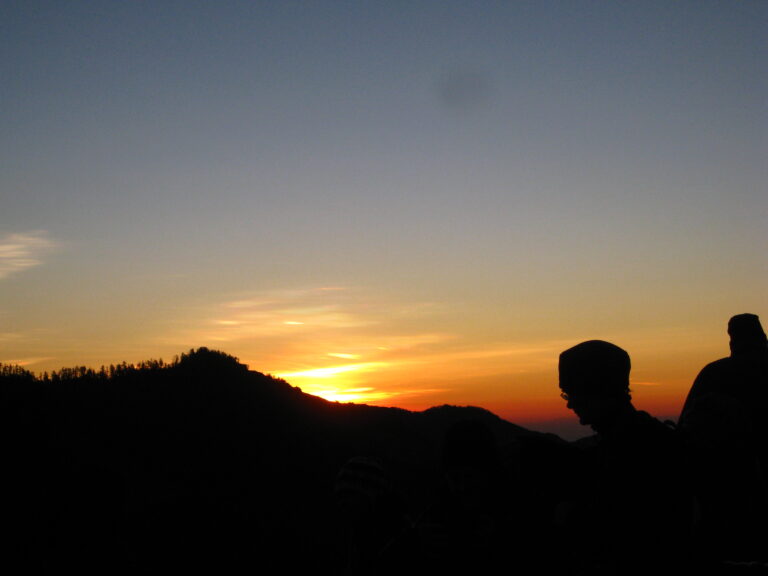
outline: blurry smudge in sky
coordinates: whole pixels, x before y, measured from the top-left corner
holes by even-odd
[[[492,85],[490,77],[478,69],[477,68],[451,68],[441,75],[436,83],[437,94],[440,102],[450,109],[462,113],[470,113],[484,104],[491,95]]]

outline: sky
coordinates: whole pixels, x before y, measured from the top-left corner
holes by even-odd
[[[421,410],[440,403],[480,405],[520,425],[560,431],[570,416],[557,389],[557,354],[584,339],[605,339],[620,345],[633,357],[632,387],[635,404],[661,417],[676,417],[693,378],[705,363],[728,354],[727,319],[747,311],[768,319],[768,190],[768,3],[761,0],[653,2],[555,1],[112,2],[4,1],[0,9],[0,360],[37,371],[164,358],[201,346],[224,350],[251,367],[328,398]]]

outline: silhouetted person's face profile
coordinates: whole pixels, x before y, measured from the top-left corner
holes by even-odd
[[[746,313],[733,316],[729,321],[728,326],[728,333],[730,337],[730,348],[732,356],[739,356],[747,354],[761,353],[768,350],[768,342],[764,331],[757,315]]]
[[[579,418],[581,424],[590,426],[598,432],[604,431],[611,426],[622,413],[632,408],[629,388],[630,358],[626,351],[613,344],[603,341],[594,340],[581,343],[561,353],[559,361],[559,383],[563,398],[567,401],[569,407]]]

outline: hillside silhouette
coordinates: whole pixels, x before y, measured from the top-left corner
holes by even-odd
[[[555,491],[553,467],[568,466],[569,444],[552,435],[529,431],[503,420],[482,408],[441,406],[423,412],[331,402],[302,392],[283,380],[254,371],[223,352],[201,348],[182,355],[169,364],[159,360],[91,369],[78,366],[39,376],[15,366],[0,365],[0,424],[6,476],[4,524],[12,535],[3,542],[5,564],[21,564],[29,574],[71,569],[83,573],[154,573],[209,569],[218,571],[316,568],[333,565],[335,551],[333,493],[339,472],[349,460],[363,456],[381,464],[403,509],[425,511],[440,477],[443,439],[451,428],[462,421],[480,422],[493,435],[505,473],[513,476],[520,493],[537,496],[530,502],[545,502],[547,490]],[[531,509],[519,519],[527,528],[540,511]],[[520,458],[533,473],[519,474]]]

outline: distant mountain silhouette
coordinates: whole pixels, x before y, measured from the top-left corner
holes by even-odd
[[[157,360],[91,369],[80,366],[38,376],[15,366],[0,366],[0,428],[7,480],[3,521],[13,536],[4,541],[2,553],[7,566],[20,561],[31,574],[70,569],[83,573],[161,573],[208,569],[215,571],[306,568],[331,563],[328,529],[334,481],[344,463],[356,456],[374,457],[383,462],[405,504],[414,510],[423,509],[440,474],[440,447],[447,430],[457,422],[470,419],[483,422],[495,435],[503,455],[518,458],[523,446],[545,446],[554,453],[568,444],[552,435],[533,432],[510,423],[481,408],[441,406],[423,412],[331,402],[302,392],[283,380],[254,371],[223,352],[200,347],[167,363]],[[544,472],[528,481],[538,490],[547,489]]]

